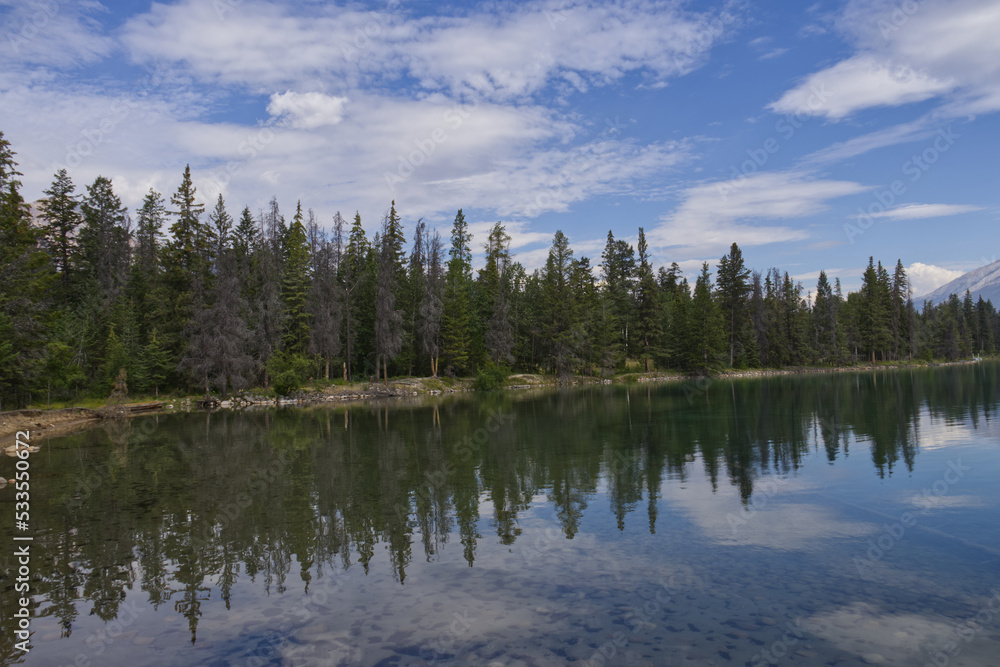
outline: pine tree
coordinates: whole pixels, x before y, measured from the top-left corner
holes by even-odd
[[[311,317],[307,302],[311,284],[309,245],[305,228],[301,202],[299,202],[287,235],[284,251],[284,273],[281,293],[285,312],[283,343],[286,350],[294,355],[306,352],[310,337]]]
[[[356,213],[342,264],[340,268],[345,300],[345,340],[347,373],[349,378],[353,378],[356,356],[362,356],[365,349],[364,342],[368,340],[371,320],[368,316],[374,293],[374,272],[371,266],[371,248],[362,225],[360,214]],[[362,354],[358,355],[359,347]],[[357,344],[360,339],[362,345]]]
[[[727,343],[730,367],[745,366],[747,349],[750,344],[751,330],[747,299],[750,292],[749,277],[751,272],[745,266],[741,251],[737,244],[732,243],[729,254],[722,257],[718,266],[717,287],[719,308],[722,315],[723,333]]]
[[[721,365],[724,342],[721,318],[718,308],[712,297],[712,282],[708,263],[705,262],[695,285],[694,293],[687,309],[687,331],[690,342],[688,347],[687,362],[688,368],[703,373],[713,371]]]
[[[512,297],[512,266],[510,252],[511,237],[507,234],[502,223],[498,221],[492,228],[484,248],[486,254],[484,267],[480,272],[479,282],[482,286],[481,292],[486,305],[485,320],[487,322],[485,334],[485,348],[490,360],[496,364],[511,364],[514,360],[513,352],[515,347],[513,324],[511,319]]]
[[[151,188],[145,196],[141,205],[137,212],[136,237],[136,246],[134,254],[134,273],[142,273],[149,277],[156,275],[160,272],[159,251],[162,240],[162,229],[165,222],[166,208],[162,195]]]
[[[233,232],[233,247],[237,257],[242,263],[250,258],[253,252],[259,245],[261,234],[256,222],[254,221],[249,207],[245,207],[242,212],[239,220]]]
[[[43,193],[47,195],[42,204],[40,217],[43,222],[47,243],[53,256],[54,263],[60,277],[63,300],[69,297],[72,273],[75,266],[76,244],[74,234],[82,219],[79,210],[78,196],[74,194],[75,187],[66,169],[60,169],[55,175],[52,185]]]
[[[376,379],[378,375],[379,360],[381,360],[384,380],[388,382],[388,362],[398,354],[403,345],[402,313],[397,304],[397,297],[404,283],[405,271],[403,245],[405,241],[400,220],[396,212],[393,200],[389,213],[384,218],[379,239],[376,272],[377,291],[376,296],[375,330],[376,344]]]
[[[884,356],[891,343],[890,316],[891,297],[887,273],[879,261],[877,268],[873,257],[870,256],[868,266],[863,276],[860,294],[859,330],[862,347],[874,364],[877,352]]]
[[[602,355],[596,346],[595,323],[592,318],[599,306],[599,296],[589,258],[584,256],[572,262],[570,285],[570,292],[572,299],[570,310],[573,314],[573,341],[577,349],[580,364],[588,368],[591,375],[602,362]]]
[[[49,298],[53,277],[48,254],[41,249],[41,232],[31,225],[28,209],[20,195],[17,166],[9,143],[0,131],[0,287],[0,403],[1,410],[26,404],[33,388],[37,388],[48,338]]]
[[[78,240],[81,272],[88,281],[99,289],[106,308],[117,299],[127,280],[131,261],[131,222],[126,208],[114,192],[111,180],[99,175],[88,189],[82,203],[83,223],[80,228]]]
[[[251,355],[250,333],[243,315],[248,309],[242,296],[236,270],[235,258],[230,249],[224,247],[219,261],[219,270],[211,289],[205,290],[200,283],[196,283],[194,300],[195,312],[185,332],[188,344],[179,366],[182,371],[186,371],[193,382],[203,387],[206,397],[214,387],[220,391],[224,400],[230,390],[241,390],[249,385],[256,365]]]
[[[177,218],[170,228],[172,238],[168,246],[168,254],[172,267],[189,286],[193,281],[196,273],[204,277],[209,250],[209,239],[207,230],[200,217],[204,210],[204,205],[197,203],[197,190],[193,184],[189,164],[183,173],[181,185],[171,199],[171,203],[178,208],[169,213]]]
[[[909,281],[901,260],[897,260],[897,264],[892,278],[890,310],[890,321],[893,356],[898,359],[910,355],[910,338],[911,334],[909,313],[911,306]]]
[[[975,349],[980,355],[985,354],[993,354],[995,347],[993,333],[989,323],[995,318],[996,313],[990,302],[984,301],[981,294],[976,304],[976,324]]]
[[[423,349],[429,356],[432,377],[437,377],[439,360],[441,349],[441,333],[443,310],[444,274],[442,263],[442,252],[443,246],[439,233],[435,230],[433,235],[424,235],[424,245],[423,255],[425,266],[423,273],[425,278],[425,285],[420,305],[420,333]]]
[[[812,334],[813,346],[817,354],[818,362],[826,364],[840,364],[840,329],[838,321],[839,300],[834,293],[825,271],[821,271],[818,280],[815,301],[812,312]]]
[[[609,229],[606,245],[602,255],[602,271],[605,291],[609,299],[616,327],[619,333],[617,344],[623,356],[627,357],[631,352],[629,347],[631,322],[635,306],[633,296],[636,268],[633,248],[625,240],[616,240]]]
[[[339,212],[334,215],[333,239],[327,239],[315,221],[310,210],[309,237],[313,264],[312,273],[312,283],[309,301],[309,306],[313,324],[309,346],[309,351],[320,356],[324,362],[324,377],[329,380],[331,359],[339,356],[341,349],[341,331],[343,320],[343,306],[342,291],[336,276],[342,255],[343,221]]]
[[[650,372],[652,359],[661,355],[661,350],[663,331],[663,319],[662,300],[649,258],[648,247],[643,228],[640,226],[638,241],[639,264],[637,274],[635,321],[636,340],[638,344],[638,351],[646,372]]]
[[[162,343],[159,335],[154,328],[150,333],[148,342],[143,349],[142,366],[143,370],[142,377],[143,381],[140,388],[147,390],[151,387],[157,399],[160,386],[164,386],[171,373],[172,364],[169,352]]]
[[[787,272],[785,272],[781,291],[782,297],[781,306],[784,323],[783,329],[786,333],[787,347],[787,355],[784,363],[798,365],[809,363],[815,354],[809,344],[809,314],[806,302],[802,297],[802,285],[793,281]]]
[[[192,183],[189,165],[184,172],[181,184],[170,200],[177,209],[168,213],[176,218],[170,228],[171,239],[165,245],[162,253],[164,298],[157,318],[161,327],[160,331],[174,358],[179,358],[185,347],[184,330],[194,313],[192,300],[196,282],[205,289],[209,281],[207,255],[208,248],[204,224],[199,219],[204,207],[196,201],[196,189]]]
[[[215,271],[218,272],[218,264],[226,248],[230,245],[233,226],[233,220],[226,210],[223,196],[220,192],[214,210],[209,214],[208,225],[206,229],[207,241],[210,246],[209,254]]]
[[[668,366],[675,368],[684,368],[686,364],[684,356],[684,343],[686,336],[686,312],[681,312],[685,305],[681,303],[682,299],[690,300],[690,290],[679,266],[676,262],[672,262],[670,268],[661,267],[659,274],[660,289],[663,296],[663,311],[664,357]]]
[[[452,230],[452,241],[447,268],[443,301],[442,334],[442,356],[445,360],[446,373],[463,373],[469,370],[471,347],[471,287],[472,279],[471,256],[471,237],[462,210],[458,210]]]
[[[542,274],[542,301],[543,305],[542,330],[548,349],[548,366],[561,378],[565,378],[579,366],[582,340],[577,303],[572,287],[574,266],[573,251],[569,246],[567,237],[560,230],[555,233]]]
[[[243,295],[248,305],[246,320],[250,333],[250,343],[251,355],[258,364],[260,382],[265,385],[270,384],[266,363],[273,358],[282,345],[282,339],[285,334],[285,313],[282,289],[284,260],[283,256],[287,234],[276,199],[272,198],[270,207],[258,217],[258,234],[252,234],[256,241],[251,243],[251,257],[241,260],[237,251],[237,270],[245,287]],[[243,262],[248,262],[248,266],[242,267]]]

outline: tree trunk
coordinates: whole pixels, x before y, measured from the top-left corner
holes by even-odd
[[[329,371],[330,369],[330,359],[328,354],[325,358],[325,379],[328,380],[330,379]]]

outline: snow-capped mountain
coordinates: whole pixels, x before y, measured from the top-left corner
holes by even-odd
[[[952,293],[963,299],[967,289],[975,302],[981,295],[984,300],[992,301],[994,305],[1000,305],[1000,260],[969,272],[925,295],[914,298],[916,303],[921,303],[926,300],[937,303],[947,300]]]

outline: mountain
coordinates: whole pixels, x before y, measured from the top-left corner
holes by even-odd
[[[981,295],[984,300],[992,301],[994,305],[1000,304],[1000,260],[981,267],[963,275],[931,292],[914,300],[918,303],[928,300],[935,304],[947,300],[952,293],[963,299],[967,289],[971,293],[974,303]]]

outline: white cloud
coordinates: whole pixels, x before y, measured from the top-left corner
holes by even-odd
[[[757,59],[762,60],[767,60],[779,57],[787,52],[788,52],[788,48],[781,47],[773,49],[762,55]]]
[[[6,69],[15,65],[71,67],[97,62],[111,53],[115,42],[103,33],[101,24],[90,15],[103,13],[107,11],[99,2],[59,2],[55,0],[43,0],[35,2],[26,2],[22,0],[1,0],[0,5],[0,21],[4,26],[0,51]]]
[[[807,175],[788,172],[755,173],[744,178],[722,182],[701,184],[688,189],[676,212],[664,217],[664,223],[650,234],[651,244],[659,246],[683,246],[692,254],[722,254],[734,241],[741,246],[749,246],[806,239],[809,235],[804,229],[770,224],[756,225],[754,221],[790,220],[809,217],[826,210],[828,200],[865,191],[866,187],[854,182],[814,179]]]
[[[940,112],[952,116],[1000,110],[1000,41],[995,38],[1000,29],[1000,5],[993,0],[926,0],[908,5],[913,11],[902,11],[898,3],[887,0],[856,0],[848,4],[836,25],[856,47],[856,53],[844,60],[809,76],[770,106],[774,111],[818,115],[837,120],[861,110],[882,106],[896,106],[939,97],[944,103]],[[807,103],[817,86],[829,94],[825,105],[810,107]]]
[[[910,265],[906,270],[911,286],[912,293],[916,297],[922,296],[963,275],[964,271],[952,270],[937,266],[917,262]]]
[[[886,218],[892,220],[910,220],[943,217],[956,215],[983,210],[982,207],[970,205],[928,204],[909,204],[873,214],[866,217],[877,218]]]
[[[272,94],[267,109],[268,113],[276,117],[285,117],[289,120],[292,127],[300,129],[313,129],[327,125],[335,125],[343,119],[344,106],[349,100],[345,97],[329,96],[319,92],[299,93],[290,91],[282,94]]]
[[[861,55],[849,59],[807,77],[800,85],[785,93],[780,99],[768,106],[777,113],[792,114],[799,113],[827,117],[836,120],[862,109],[877,106],[891,106],[924,100],[951,90],[954,86],[953,81],[937,79],[904,63],[889,61],[869,55]]]
[[[831,145],[805,156],[799,163],[804,166],[813,166],[839,162],[877,149],[908,142],[922,140],[935,135],[940,131],[939,121],[929,114],[914,121],[899,124]]]
[[[209,203],[221,192],[232,207],[263,208],[274,194],[285,207],[300,199],[327,220],[337,209],[348,215],[360,210],[367,226],[394,198],[407,221],[425,216],[430,224],[449,223],[457,208],[490,210],[506,221],[515,220],[511,229],[516,247],[548,246],[552,235],[529,232],[527,220],[549,211],[567,211],[576,203],[602,193],[640,194],[690,155],[687,143],[638,144],[622,138],[616,129],[580,143],[582,129],[543,107],[482,102],[460,107],[441,94],[414,101],[356,92],[339,123],[314,126],[336,118],[339,104],[328,96],[281,95],[271,99],[270,112],[286,112],[292,123],[248,125],[190,120],[183,99],[174,104],[161,90],[140,97],[109,98],[103,89],[81,85],[66,88],[19,84],[0,73],[0,116],[6,118],[4,132],[18,150],[26,197],[39,197],[59,165],[66,165],[79,189],[99,175],[110,177],[126,203],[135,206],[150,186],[169,196],[176,188],[185,163],[191,163],[196,186]]]
[[[619,3],[535,1],[498,11],[412,19],[401,13],[364,12],[336,6],[310,7],[311,16],[303,16],[284,3],[248,0],[230,11],[218,12],[214,4],[187,0],[172,5],[154,4],[149,12],[127,21],[122,38],[138,62],[164,61],[182,64],[202,80],[242,84],[254,90],[283,87],[345,90],[366,83],[382,84],[408,73],[425,89],[497,99],[529,95],[560,78],[577,88],[608,84],[629,72],[643,71],[657,81],[690,72],[704,62],[707,53],[737,21],[734,15],[685,12],[672,4],[651,5],[631,0]]]

